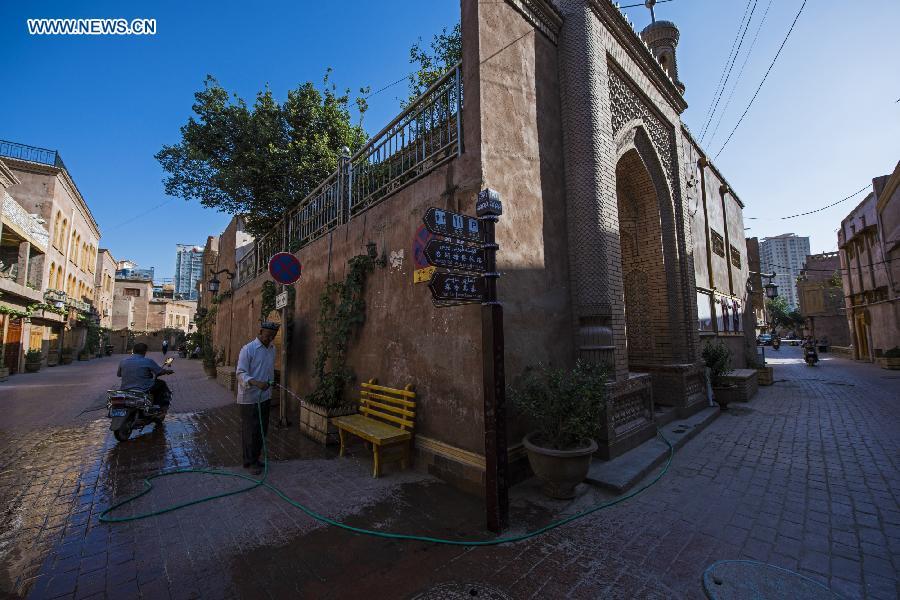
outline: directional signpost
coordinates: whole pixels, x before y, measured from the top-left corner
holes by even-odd
[[[477,243],[482,243],[481,230],[481,224],[477,218],[437,208],[430,207],[422,219],[427,229],[434,234]]]
[[[486,189],[479,193],[476,209],[477,218],[433,207],[428,209],[422,220],[430,233],[452,239],[433,239],[428,241],[423,254],[431,266],[452,270],[450,272],[434,272],[429,283],[433,303],[440,307],[477,303],[482,303],[482,336],[485,455],[486,464],[485,483],[485,502],[487,526],[490,531],[500,532],[508,526],[508,494],[503,323],[502,305],[497,301],[497,280],[500,275],[496,270],[496,256],[495,225],[502,212],[502,204],[497,191]]]
[[[440,239],[431,239],[426,246],[424,254],[429,264],[438,267],[476,272],[485,272],[485,251],[479,247],[457,243]]]

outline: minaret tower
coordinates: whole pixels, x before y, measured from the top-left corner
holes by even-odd
[[[640,36],[647,44],[658,61],[670,76],[683,95],[685,87],[678,78],[676,54],[676,49],[679,39],[679,31],[673,22],[663,20],[658,22],[655,18],[654,6],[658,0],[645,0],[645,6],[651,11],[651,24],[641,31]]]

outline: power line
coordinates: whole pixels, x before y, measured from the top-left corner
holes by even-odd
[[[769,11],[774,0],[769,0],[763,15],[755,32],[754,37],[742,63],[741,67],[732,87],[725,105],[720,114],[709,140],[711,144],[729,107],[746,66],[755,46],[762,28],[766,20]]]
[[[838,270],[845,271],[849,271],[851,267],[838,266],[836,269],[825,269],[803,268],[797,269],[798,271],[821,272],[833,272]],[[862,264],[859,267],[866,267],[884,264],[887,264],[900,259],[900,256],[879,261],[874,261],[870,263]],[[791,271],[795,268],[782,265],[766,262],[761,259],[760,264],[767,267],[783,269],[787,271]],[[817,256],[815,255],[807,255],[810,256]]]
[[[713,107],[718,96],[720,88],[723,82],[728,65],[731,60],[740,35],[740,32],[744,25],[745,20],[753,0],[748,0],[743,14],[739,23],[739,28],[727,57],[719,80],[714,89],[714,93],[710,105],[704,118],[704,126],[700,136],[700,142],[702,143],[705,132],[713,113]]]
[[[770,65],[750,101],[747,107],[734,127],[722,146],[713,159],[717,159],[727,145],[749,111],[753,103],[758,95],[787,42],[796,24],[806,5],[808,0],[804,0],[787,33]]]
[[[871,184],[867,184],[852,194],[832,203],[817,209],[793,215],[768,219],[757,217],[744,217],[748,220],[785,220],[816,213],[828,209],[857,196],[864,191],[868,190]]]
[[[731,75],[733,67],[740,52],[745,37],[753,17],[758,0],[753,0],[753,2],[746,20],[742,20],[741,28],[739,30],[739,39],[736,37],[736,50],[733,45],[733,55],[729,55],[730,62],[724,75],[724,80],[720,79],[721,85],[717,90],[714,100],[714,104],[712,109],[701,133],[701,144],[705,138],[706,133],[714,117]]]

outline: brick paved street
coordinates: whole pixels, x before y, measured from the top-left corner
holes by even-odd
[[[103,525],[97,516],[110,502],[141,490],[140,477],[180,465],[235,467],[240,463],[236,415],[230,394],[201,376],[197,363],[176,362],[176,412],[159,433],[148,429],[125,444],[116,444],[99,413],[70,417],[98,401],[112,381],[102,374],[116,362],[110,358],[14,378],[0,386],[0,507],[0,593],[41,598],[206,597],[412,598],[440,584],[477,584],[502,591],[508,598],[701,598],[701,572],[715,560],[745,558],[772,563],[814,577],[845,598],[897,598],[900,592],[900,374],[826,355],[817,369],[802,365],[797,348],[782,348],[780,353],[769,352],[777,383],[761,391],[750,404],[733,407],[679,451],[667,476],[641,496],[529,541],[492,548],[454,547],[371,538],[321,526],[263,489],[135,523]],[[381,480],[372,480],[364,451],[347,461],[307,441],[293,429],[272,431],[272,481],[296,499],[325,514],[360,526],[457,538],[484,538],[478,501],[420,473],[389,471]],[[121,513],[138,512],[243,485],[199,475],[180,475],[155,482],[155,490]],[[534,500],[532,483],[513,489],[513,534],[547,522],[565,505]],[[588,488],[575,505],[581,509],[605,496]],[[78,387],[66,389],[66,368]]]

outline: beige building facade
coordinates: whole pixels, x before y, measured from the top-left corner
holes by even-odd
[[[873,362],[879,360],[887,350],[900,346],[900,161],[892,173],[873,179],[872,192],[842,221],[838,234],[838,245],[840,253],[846,312],[855,359]]]
[[[186,301],[166,299],[154,299],[149,304],[147,331],[157,331],[168,328],[181,330],[187,333],[192,329],[197,305],[197,301]]]
[[[112,328],[113,300],[115,293],[115,280],[117,265],[109,250],[101,248],[98,252],[95,270],[95,289],[94,306],[99,314],[101,327],[108,329]]]
[[[134,274],[130,275],[117,275],[115,280],[112,319],[112,329],[130,329],[134,331],[148,331],[150,320],[150,304],[153,299],[153,283],[151,279],[142,275]]]
[[[79,351],[85,342],[85,329],[80,318],[92,318],[96,256],[100,233],[92,214],[57,151],[0,140],[0,156],[10,177],[4,176],[3,209],[8,221],[2,261],[10,263],[6,269],[6,279],[18,280],[31,291],[26,293],[29,308],[27,318],[7,318],[4,355],[13,359],[12,370],[18,369],[27,350],[42,350],[44,364],[55,364],[63,347]],[[11,237],[18,226],[19,231],[31,230],[30,240],[19,240],[19,258],[15,267],[9,261]],[[15,276],[10,278],[11,270],[15,270]]]

